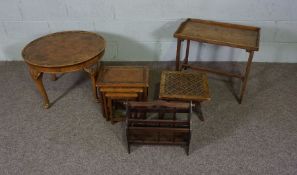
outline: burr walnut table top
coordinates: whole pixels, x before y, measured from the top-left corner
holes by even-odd
[[[23,49],[22,54],[25,61],[29,64],[35,66],[51,68],[53,67],[55,68],[60,67],[71,66],[83,63],[97,56],[103,52],[105,48],[105,42],[103,38],[95,33],[83,31],[66,31],[64,32],[60,32],[47,35],[37,39],[31,42]]]
[[[183,101],[195,101],[199,102],[207,100],[210,100],[208,84],[207,76],[205,73],[191,72],[169,71],[163,71],[161,75],[160,90],[160,96],[159,94],[160,99],[185,100]]]
[[[97,87],[130,87],[128,88],[135,87],[148,87],[149,85],[149,78],[148,80],[149,75],[149,71],[148,67],[142,66],[104,66],[100,71],[99,76],[97,82]]]
[[[189,19],[183,22],[175,33],[174,36],[178,38],[184,39],[188,39],[212,44],[223,45],[238,48],[246,49],[252,51],[257,51],[259,48],[259,44],[260,28],[251,26],[247,26],[220,22],[211,21],[196,19]]]

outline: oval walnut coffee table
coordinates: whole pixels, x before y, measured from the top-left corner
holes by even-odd
[[[43,73],[51,73],[54,81],[56,78],[55,73],[64,73],[77,71],[82,70],[86,71],[90,75],[92,83],[93,92],[96,99],[98,102],[98,97],[95,82],[97,77],[98,71],[98,63],[101,58],[104,54],[105,48],[105,40],[101,36],[91,32],[81,31],[67,31],[63,32],[60,32],[47,35],[37,39],[31,42],[23,49],[22,54],[25,61],[28,65],[30,74],[43,98],[44,102],[44,107],[48,109],[50,105],[48,97],[43,84],[42,79]]]

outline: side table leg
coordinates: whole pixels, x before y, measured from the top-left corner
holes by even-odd
[[[95,65],[90,67],[84,68],[84,71],[88,73],[91,79],[93,92],[96,102],[100,102],[100,100],[98,96],[96,85],[96,81],[98,73],[98,68],[97,64]]]
[[[185,59],[184,58],[183,64],[186,64],[187,66],[188,62],[189,54],[190,44],[190,40],[187,40],[186,52]],[[184,67],[185,71],[187,68],[188,67]],[[183,67],[182,66],[182,68],[183,68]]]
[[[36,86],[38,90],[42,96],[44,101],[44,108],[48,109],[50,106],[48,97],[42,81],[43,73],[30,68],[30,74],[35,83]]]
[[[183,42],[179,39],[177,39],[177,43],[176,58],[176,71],[179,71],[180,69],[180,56],[181,42]]]
[[[51,79],[52,81],[56,81],[57,79],[56,74],[51,74]]]
[[[249,54],[248,62],[247,63],[245,72],[243,80],[241,87],[239,99],[239,104],[241,104],[245,90],[247,85],[248,77],[250,70],[250,68],[251,66],[254,53],[253,51],[250,51]]]

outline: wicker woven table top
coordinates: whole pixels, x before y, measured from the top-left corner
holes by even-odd
[[[160,89],[160,93],[159,98],[162,99],[180,100],[189,101],[187,100],[194,101],[201,101],[210,100],[208,84],[207,76],[205,73],[191,72],[169,71],[163,71],[161,76]]]

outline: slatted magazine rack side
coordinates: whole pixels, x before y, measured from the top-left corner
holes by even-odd
[[[127,105],[126,129],[126,133],[128,148],[128,153],[130,153],[130,144],[154,144],[177,145],[181,145],[185,146],[187,155],[189,154],[189,147],[191,136],[191,114],[192,112],[191,103],[172,102],[160,101],[156,101],[152,102],[128,102]],[[177,117],[178,113],[184,113],[183,118]]]

